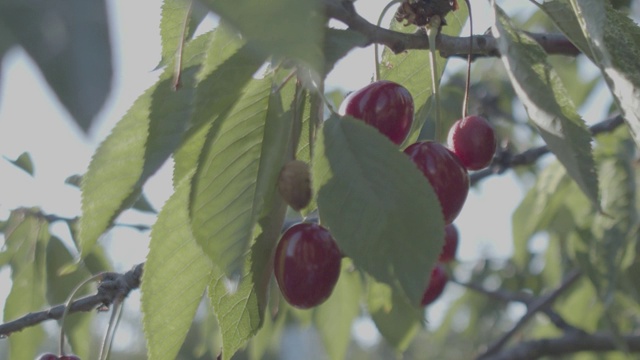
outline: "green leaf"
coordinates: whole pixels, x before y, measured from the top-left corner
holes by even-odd
[[[185,42],[191,39],[198,26],[207,14],[207,12],[199,2],[191,0],[163,0],[160,25],[160,33],[162,49],[161,60],[157,68],[159,68],[171,62],[171,60],[184,45]]]
[[[203,53],[210,41],[210,36],[202,36],[189,44],[185,50],[184,66],[181,78],[182,86],[177,92],[172,89],[172,71],[168,70],[163,73],[158,82],[139,97],[97,150],[82,181],[82,207],[83,215],[80,220],[78,238],[83,257],[90,252],[97,240],[108,228],[119,213],[132,205],[138,197],[142,186],[150,176],[154,174],[177,147],[190,118],[195,84],[195,77],[203,59]]]
[[[48,228],[49,224],[44,218],[34,211],[26,209],[20,209],[12,212],[10,216],[12,228],[5,233],[5,247],[15,250],[10,261],[12,285],[4,307],[4,321],[10,321],[35,311],[41,310],[45,305],[45,275],[46,271],[45,266],[46,246],[50,236]],[[45,334],[41,326],[33,326],[13,334],[9,338],[10,351],[9,358],[14,359],[30,359],[35,357],[37,349],[34,345],[44,340]]]
[[[323,24],[325,20],[322,15],[323,11],[319,0],[272,0],[268,2],[257,0],[206,0],[202,2],[226,22],[239,31],[247,40],[266,54],[274,54],[299,60],[319,72],[323,69],[324,58],[322,48]]]
[[[341,118],[334,115],[326,121],[317,141],[312,173],[314,186],[318,189],[317,199],[321,222],[330,229],[342,251],[354,261],[355,265],[373,276],[379,281],[387,283],[417,306],[429,281],[431,271],[442,248],[444,235],[444,222],[439,202],[429,183],[411,160],[374,128],[350,117]]]
[[[29,153],[28,152],[24,152],[15,160],[10,160],[9,158],[5,157],[7,160],[33,177],[34,173],[34,168],[32,160]]]
[[[196,89],[195,101],[192,119],[192,126],[183,137],[181,145],[174,155],[175,164],[173,178],[174,187],[187,174],[196,168],[207,136],[212,136],[217,132],[231,108],[242,95],[243,90],[254,74],[264,62],[264,58],[258,55],[237,36],[224,27],[221,26],[214,31],[213,38],[201,70],[198,76],[199,82]],[[220,121],[216,121],[219,117]]]
[[[211,277],[213,265],[197,244],[191,232],[189,214],[189,179],[185,178],[177,187],[174,193],[163,207],[153,228],[141,286],[143,322],[149,357],[153,359],[175,359],[191,325],[196,312]]]
[[[550,1],[546,1],[538,6],[550,17],[553,22],[579,50],[591,59],[593,59],[593,55],[588,41],[585,37],[580,24],[572,8],[569,0],[554,0]]]
[[[139,197],[132,206],[132,208],[139,211],[144,212],[155,214],[157,213],[157,212],[148,200],[144,194],[141,194]]]
[[[236,274],[242,269],[245,254],[251,243],[255,222],[262,209],[262,199],[257,190],[257,180],[260,169],[260,159],[271,90],[271,79],[250,82],[245,93],[238,101],[214,137],[208,137],[192,184],[191,209],[192,229],[198,243],[219,269],[229,276]]]
[[[432,92],[431,71],[428,51],[409,50],[395,55],[389,48],[385,48],[382,54],[380,75],[382,80],[389,80],[401,84],[408,89],[414,100],[416,116],[409,135],[404,144],[410,144],[416,141],[427,118],[434,118],[430,114],[433,105],[431,101]],[[467,19],[468,13],[467,7],[462,7],[456,11],[450,12],[445,19],[448,25],[443,28],[443,33],[455,36],[459,35],[464,24],[463,19]],[[395,31],[408,32],[415,32],[416,26],[406,26],[393,19],[390,28]],[[445,68],[448,59],[437,54],[436,58],[437,68],[437,78],[440,79]]]
[[[388,343],[395,349],[400,352],[404,351],[421,328],[424,313],[422,308],[415,307],[406,302],[404,298],[393,291],[389,286],[379,283],[373,281],[369,281],[368,288],[368,309],[372,319],[381,334]]]
[[[59,271],[66,265],[73,261],[73,256],[59,238],[52,236],[49,240],[46,251],[46,299],[51,306],[64,303],[77,285],[81,283],[91,276],[90,272],[83,268],[68,274],[60,274]],[[73,349],[73,353],[82,358],[87,358],[92,354],[93,350],[91,346],[91,321],[94,316],[90,313],[83,313],[85,314],[74,316],[69,316],[65,321],[64,331]],[[89,287],[83,287],[77,295],[77,297],[89,293]]]
[[[1,0],[0,5],[0,20],[35,62],[40,69],[45,79],[61,102],[70,113],[77,124],[83,131],[87,132],[104,103],[111,90],[112,64],[106,4],[105,0],[36,0],[28,2],[16,0]]]
[[[502,59],[513,86],[519,98],[524,104],[531,121],[535,124],[540,134],[550,149],[567,170],[567,172],[596,207],[599,201],[598,184],[590,145],[591,137],[590,132],[577,112],[557,74],[546,61],[547,55],[539,44],[525,34],[516,30],[502,10],[497,5],[495,8],[497,20],[492,30],[498,41]]]
[[[351,340],[352,321],[358,316],[360,309],[360,301],[362,290],[362,283],[360,273],[354,270],[350,259],[343,259],[342,264],[342,270],[338,281],[331,295],[325,302],[315,309],[314,314],[315,324],[319,332],[327,353],[330,360],[339,360],[344,359]]]
[[[640,56],[640,27],[630,18],[612,7],[610,3],[596,0],[570,0],[571,4],[592,52],[593,59],[600,69],[624,117],[630,128],[636,144],[640,145],[640,65],[637,60]]]

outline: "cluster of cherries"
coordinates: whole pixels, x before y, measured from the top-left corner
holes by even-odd
[[[61,355],[59,356],[51,353],[47,353],[39,356],[38,360],[80,360],[80,358],[74,355]]]
[[[495,152],[496,140],[494,130],[488,121],[479,116],[469,116],[455,122],[448,135],[448,147],[434,141],[422,141],[409,145],[404,151],[422,172],[430,183],[440,202],[445,222],[445,242],[437,264],[432,270],[429,285],[422,298],[421,305],[426,307],[441,295],[448,280],[448,276],[443,264],[454,260],[458,244],[458,232],[453,222],[460,212],[468,194],[469,186],[468,170],[479,170],[489,165]],[[299,223],[285,231],[276,249],[274,267],[275,277],[285,299],[294,306],[301,308],[309,308],[324,302],[330,295],[340,275],[341,252],[328,230],[318,224],[308,223]],[[347,96],[339,112],[361,120],[377,129],[398,146],[407,138],[413,122],[414,104],[409,91],[399,84],[389,81],[377,81]]]

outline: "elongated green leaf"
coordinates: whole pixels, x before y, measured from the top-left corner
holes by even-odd
[[[539,6],[551,19],[565,35],[577,48],[591,59],[593,59],[593,55],[588,41],[585,37],[580,24],[572,8],[569,0],[555,0],[551,1],[546,1]]]
[[[225,21],[241,32],[246,39],[265,53],[294,58],[310,66],[319,73],[323,70],[323,63],[322,40],[324,19],[322,13],[320,0],[274,0],[267,2],[259,0],[206,0],[202,2],[216,13]]]
[[[77,286],[92,275],[86,269],[80,268],[75,272],[67,274],[59,274],[61,268],[73,261],[73,256],[59,238],[51,236],[47,245],[46,254],[46,299],[50,305],[57,305],[65,302],[76,286]],[[74,354],[82,358],[89,358],[93,351],[91,344],[91,321],[94,315],[90,313],[86,313],[76,316],[70,316],[65,320],[64,329],[66,336],[72,347]],[[90,287],[85,287],[78,292],[77,297],[87,294],[90,290]]]
[[[361,276],[358,272],[353,269],[351,261],[345,258],[342,263],[342,271],[337,284],[328,300],[317,308],[314,313],[315,324],[319,332],[330,360],[339,360],[344,359],[351,340],[352,321],[358,316],[360,309],[360,300],[362,291]]]
[[[189,179],[185,178],[178,186],[175,192],[163,207],[153,228],[141,287],[142,299],[143,322],[149,356],[152,359],[175,359],[186,336],[212,274],[212,263],[197,244],[191,232],[189,214]]]
[[[28,209],[20,209],[12,212],[10,216],[11,229],[5,233],[6,246],[15,250],[10,261],[12,285],[4,307],[4,321],[10,321],[34,311],[41,310],[45,304],[45,260],[45,250],[49,237],[48,222],[42,217]],[[32,345],[44,340],[45,333],[41,326],[35,326],[11,335],[9,339],[10,348],[9,359],[31,359],[35,357],[37,348]]]
[[[264,57],[259,56],[237,36],[222,25],[214,31],[213,38],[201,70],[198,75],[199,81],[196,91],[194,109],[192,117],[192,126],[184,136],[181,145],[174,155],[175,165],[173,177],[174,187],[187,173],[196,168],[207,136],[214,136],[219,130],[231,108],[241,96],[246,85],[264,61]]]
[[[207,11],[197,1],[189,0],[164,0],[162,7],[160,26],[160,32],[162,49],[161,60],[158,67],[168,64],[184,44],[187,41],[192,37],[198,26],[207,14]]]
[[[83,215],[80,220],[78,236],[79,243],[83,256],[89,253],[97,240],[107,229],[118,214],[132,205],[139,195],[142,186],[150,176],[154,174],[176,148],[187,125],[191,114],[191,105],[194,93],[195,76],[204,57],[203,54],[210,41],[210,35],[204,35],[191,43],[185,50],[184,67],[181,78],[182,85],[179,91],[172,90],[172,71],[168,70],[164,72],[158,82],[137,99],[125,116],[121,119],[106,139],[99,147],[94,155],[82,182],[82,207]]]
[[[411,50],[397,54],[393,53],[389,48],[385,48],[382,54],[380,75],[382,80],[389,80],[401,84],[408,89],[414,100],[416,115],[409,135],[404,144],[415,142],[428,117],[432,122],[434,118],[431,114],[433,104],[431,100],[432,93],[431,70],[428,51]],[[456,37],[462,29],[464,19],[468,18],[468,10],[464,6],[454,12],[450,12],[445,19],[448,25],[443,28],[442,32]],[[412,26],[405,26],[393,19],[390,28],[397,31],[406,32],[415,32],[416,28]],[[439,80],[449,59],[436,55],[437,70],[436,74]]]
[[[630,18],[612,7],[610,3],[596,0],[570,0],[571,4],[588,42],[595,62],[600,68],[612,93],[622,113],[632,132],[636,144],[640,146],[640,64],[637,60],[640,56],[640,27]]]
[[[330,229],[343,252],[354,260],[355,265],[407,296],[411,303],[417,306],[428,283],[431,271],[443,246],[444,222],[440,205],[432,188],[424,176],[410,160],[374,128],[352,118],[332,116],[325,123],[316,145],[316,155],[313,165],[313,182],[318,190],[318,204],[321,222]]]
[[[11,160],[5,157],[5,158],[17,167],[28,173],[29,175],[33,176],[34,174],[34,167],[29,153],[27,152],[23,152],[19,157],[14,160]]]
[[[546,54],[540,45],[525,34],[516,30],[502,10],[495,6],[497,20],[492,30],[498,41],[503,62],[518,96],[525,106],[529,116],[550,149],[567,170],[567,172],[591,201],[597,206],[599,201],[598,184],[590,143],[591,139],[590,132],[577,112],[558,76],[546,61]]]
[[[195,238],[205,252],[225,274],[231,275],[240,271],[244,262],[244,255],[250,246],[254,226],[262,207],[261,198],[257,197],[257,183],[265,122],[267,118],[269,101],[271,90],[271,78],[250,83],[245,93],[227,117],[215,137],[208,138],[192,184],[191,207],[192,228]]]
[[[389,344],[398,351],[402,352],[406,349],[419,330],[423,321],[423,309],[415,307],[407,303],[404,297],[400,296],[396,293],[387,285],[371,281],[368,283],[368,309],[375,324],[382,335]]]
[[[86,132],[91,125],[96,115],[103,105],[111,89],[112,63],[106,5],[104,0],[38,0],[27,2],[16,0],[1,0],[0,5],[0,19],[39,67],[46,80],[61,102],[71,114],[79,127]]]

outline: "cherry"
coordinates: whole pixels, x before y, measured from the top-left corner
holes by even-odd
[[[430,278],[429,285],[425,291],[420,305],[424,306],[428,305],[437,299],[443,292],[447,282],[448,282],[448,277],[443,265],[437,264],[432,270]]]
[[[402,143],[408,135],[413,121],[414,109],[413,98],[407,89],[397,83],[382,80],[374,82],[350,94],[346,97],[341,105],[339,112],[343,115],[349,115],[377,128],[381,133],[385,135],[393,142],[398,145]]]
[[[38,357],[38,360],[59,360],[59,358],[57,355],[50,353],[46,353],[41,355]]]
[[[483,117],[472,115],[456,121],[450,130],[448,136],[448,144],[451,149],[459,158],[464,166],[470,170],[478,170],[487,167],[491,162],[496,148],[497,142],[494,130],[491,124]]]
[[[469,188],[469,179],[467,171],[455,154],[442,145],[432,141],[424,141],[410,145],[404,151],[418,167],[428,179],[438,198],[442,208],[445,224],[450,224],[458,215],[462,208],[467,196]]]
[[[287,229],[280,239],[275,251],[274,269],[275,277],[283,295],[287,302],[296,307],[306,309],[319,305],[329,297],[335,286],[340,275],[341,259],[342,255],[335,241],[327,229],[317,224],[311,223],[299,223]]]
[[[452,261],[455,257],[458,245],[459,237],[457,228],[454,224],[450,224],[445,227],[445,235],[443,248],[438,260],[439,262],[446,263]]]
[[[58,360],[81,360],[80,358],[74,355],[64,355],[60,357],[59,356]]]

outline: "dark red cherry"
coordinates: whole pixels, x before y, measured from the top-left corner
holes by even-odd
[[[59,360],[59,358],[57,355],[50,353],[46,353],[41,355],[36,359],[41,360]]]
[[[414,111],[414,104],[412,96],[406,88],[394,82],[381,80],[374,82],[348,95],[342,103],[339,112],[343,115],[349,115],[377,128],[381,133],[385,135],[393,142],[399,145],[405,140],[409,133],[413,121]]]
[[[466,199],[469,188],[469,179],[467,171],[455,154],[442,145],[432,141],[425,141],[411,144],[404,151],[418,167],[428,179],[438,198],[442,208],[445,224],[450,224],[459,214]]]
[[[445,226],[445,235],[443,248],[438,260],[439,262],[446,263],[451,261],[455,259],[456,254],[458,246],[459,236],[457,228],[454,224],[450,224]]]
[[[66,355],[59,357],[59,360],[80,360],[80,358],[74,355]]]
[[[428,305],[437,299],[443,292],[447,282],[448,282],[448,277],[443,265],[437,264],[432,270],[430,278],[429,285],[425,291],[420,305],[424,306]]]
[[[327,229],[317,224],[311,223],[299,223],[287,229],[281,238],[275,251],[274,269],[275,277],[283,295],[287,302],[296,307],[305,309],[319,305],[329,297],[337,282],[340,272],[342,255],[335,241]]]
[[[487,120],[482,117],[473,115],[460,120],[456,121],[450,130],[448,136],[448,144],[450,148],[458,157],[466,168],[470,170],[478,170],[487,167],[491,162],[496,149],[497,141],[493,127]]]

